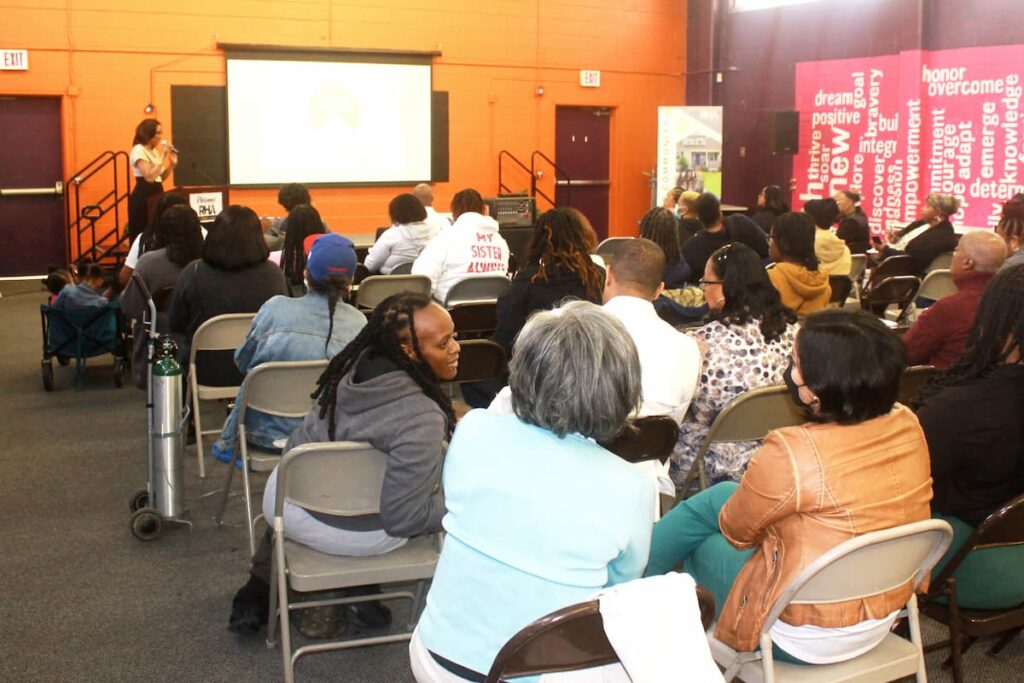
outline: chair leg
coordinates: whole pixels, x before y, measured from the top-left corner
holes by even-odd
[[[414,591],[414,595],[410,609],[410,614],[406,630],[410,632],[414,630],[423,607],[423,603],[425,598],[426,580],[421,580],[416,583]]]
[[[253,521],[251,485],[249,471],[249,465],[247,453],[247,448],[244,427],[240,425],[239,430],[239,439],[236,445],[235,451],[240,451],[242,462],[242,473],[245,503],[246,513],[246,524],[251,557],[255,552],[254,525]],[[234,462],[238,457],[237,453],[233,453],[231,469],[234,469]]]
[[[198,462],[199,476],[201,479],[205,479],[205,469],[202,431],[200,413],[200,400],[198,396],[198,390],[194,383],[195,379],[194,375],[195,369],[190,367],[190,384],[192,403],[193,419],[196,441],[196,450]]]
[[[280,636],[285,683],[294,683],[294,671],[292,657],[292,647],[290,635],[290,627],[287,583],[284,547],[283,519],[275,516],[274,525],[274,562],[277,568],[276,574],[277,580],[276,584],[280,624]]]
[[[277,582],[277,564],[275,555],[272,554],[271,561],[270,586],[268,609],[267,636],[266,644],[269,649],[273,649],[277,644],[275,637],[280,612],[277,602],[278,587]]]
[[[1002,635],[996,643],[989,649],[988,654],[991,655],[996,655],[1002,651],[1006,646],[1024,630],[1020,626]]]
[[[235,466],[235,462],[238,456],[237,452],[233,453],[232,460],[229,464],[226,481],[220,499],[217,512],[214,517],[214,523],[218,526],[222,525],[222,520],[230,494]],[[250,536],[250,557],[254,554],[254,550]]]
[[[959,607],[957,599],[955,579],[951,577],[947,579],[945,591],[950,611],[950,643],[954,683],[963,683],[961,648],[960,619]]]
[[[923,643],[920,630],[920,620],[916,595],[912,594],[907,604],[907,614],[911,641],[916,645],[918,653],[918,669],[916,673],[916,677],[917,683],[927,683],[927,676],[924,657],[923,647]]]

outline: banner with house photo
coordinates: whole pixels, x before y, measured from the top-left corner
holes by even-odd
[[[674,187],[701,192],[708,191],[721,197],[722,187],[722,108],[715,106],[669,106],[658,108],[658,133],[657,200],[660,204],[667,192]]]

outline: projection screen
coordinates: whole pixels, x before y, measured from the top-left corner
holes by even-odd
[[[413,56],[405,61],[391,57],[384,61],[373,61],[372,55],[355,61],[344,56],[299,54],[293,57],[278,54],[228,53],[227,80],[229,176],[231,185],[279,185],[291,182],[310,184],[340,184],[409,183],[431,179],[431,69],[429,58]]]

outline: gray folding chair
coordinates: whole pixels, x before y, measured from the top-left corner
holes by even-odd
[[[356,303],[357,307],[371,310],[384,300],[393,295],[408,292],[430,296],[432,285],[430,278],[424,275],[374,275],[366,278],[360,283],[356,296]]]
[[[494,302],[509,289],[510,281],[506,275],[483,274],[481,275],[470,275],[458,281],[452,285],[447,294],[444,303],[445,307],[450,307],[459,304],[485,302]]]
[[[349,517],[377,514],[387,457],[365,442],[306,443],[289,451],[278,466],[274,521],[274,557],[272,566],[268,646],[274,647],[277,612],[281,620],[280,630],[285,682],[294,683],[294,664],[303,654],[409,640],[422,608],[427,584],[433,576],[439,554],[439,535],[411,538],[402,547],[381,555],[353,557],[327,555],[287,539],[283,516],[285,502],[325,514]],[[306,608],[400,598],[412,601],[410,616],[404,632],[307,645],[292,651],[289,611]],[[290,601],[288,589],[300,593],[373,585],[416,582],[415,591],[393,590],[377,594],[309,601]]]
[[[849,277],[853,284],[851,295],[856,301],[860,300],[862,286],[862,282],[867,263],[867,254],[851,254],[851,268]]]
[[[265,472],[273,469],[281,459],[280,453],[249,445],[246,438],[245,421],[247,411],[251,409],[269,415],[286,418],[303,418],[310,412],[312,405],[311,395],[316,387],[318,379],[328,364],[327,360],[273,362],[260,364],[247,374],[238,395],[238,426],[237,437],[219,507],[214,519],[216,525],[220,525],[230,493],[236,462],[241,459],[247,528],[251,555],[255,553],[255,541],[254,526],[262,514],[253,515],[252,495],[249,470]]]
[[[197,353],[205,351],[234,351],[243,344],[256,313],[239,313],[215,316],[204,322],[194,333],[190,349],[189,364],[188,391],[191,397],[192,413],[195,427],[196,447],[200,478],[205,478],[203,435],[220,434],[221,428],[203,430],[201,425],[200,400],[234,399],[239,389],[239,385],[227,386],[216,386],[199,384],[199,368],[197,364]]]
[[[800,425],[807,422],[807,417],[793,403],[785,386],[771,386],[750,390],[735,398],[721,411],[713,422],[681,486],[680,492],[685,498],[694,479],[698,479],[701,491],[708,486],[705,470],[705,455],[713,443],[732,442],[762,439],[772,430],[788,426]]]
[[[947,251],[949,252],[944,252],[935,257],[926,269],[925,274],[929,273],[935,270],[946,270],[950,269],[953,255],[953,251]]]
[[[595,253],[603,258],[606,262],[613,258],[619,247],[624,243],[633,239],[632,237],[610,237],[601,241],[596,248]]]
[[[411,261],[401,263],[396,266],[390,271],[389,275],[406,275],[411,274],[411,270],[414,262]]]
[[[955,284],[950,270],[946,269],[935,269],[929,271],[922,282],[920,288],[917,293],[917,297],[927,299],[933,301],[937,301],[942,298],[957,293],[958,289]]]
[[[911,583],[915,591],[948,547],[952,539],[952,528],[943,520],[925,520],[884,530],[867,533],[840,544],[811,563],[790,583],[771,608],[760,633],[760,650],[755,652],[738,652],[711,635],[708,641],[715,661],[725,669],[724,678],[729,681],[737,677],[746,683],[773,682],[869,683],[915,676],[918,683],[926,683],[926,675],[916,595],[913,590],[900,616],[908,616],[911,641],[890,632],[879,645],[861,656],[837,664],[821,665],[799,665],[773,661],[770,628],[790,604],[817,604],[848,601],[873,596]]]

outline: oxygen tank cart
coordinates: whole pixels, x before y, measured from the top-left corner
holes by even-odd
[[[182,392],[183,372],[177,357],[178,351],[177,344],[170,336],[158,334],[156,330],[157,311],[156,306],[145,284],[138,275],[133,275],[133,279],[146,299],[149,310],[147,352],[147,429],[148,473],[147,488],[137,491],[130,501],[131,519],[131,531],[138,540],[148,541],[157,538],[161,533],[165,524],[182,524],[192,528],[184,507],[184,426],[188,416],[182,408]]]

